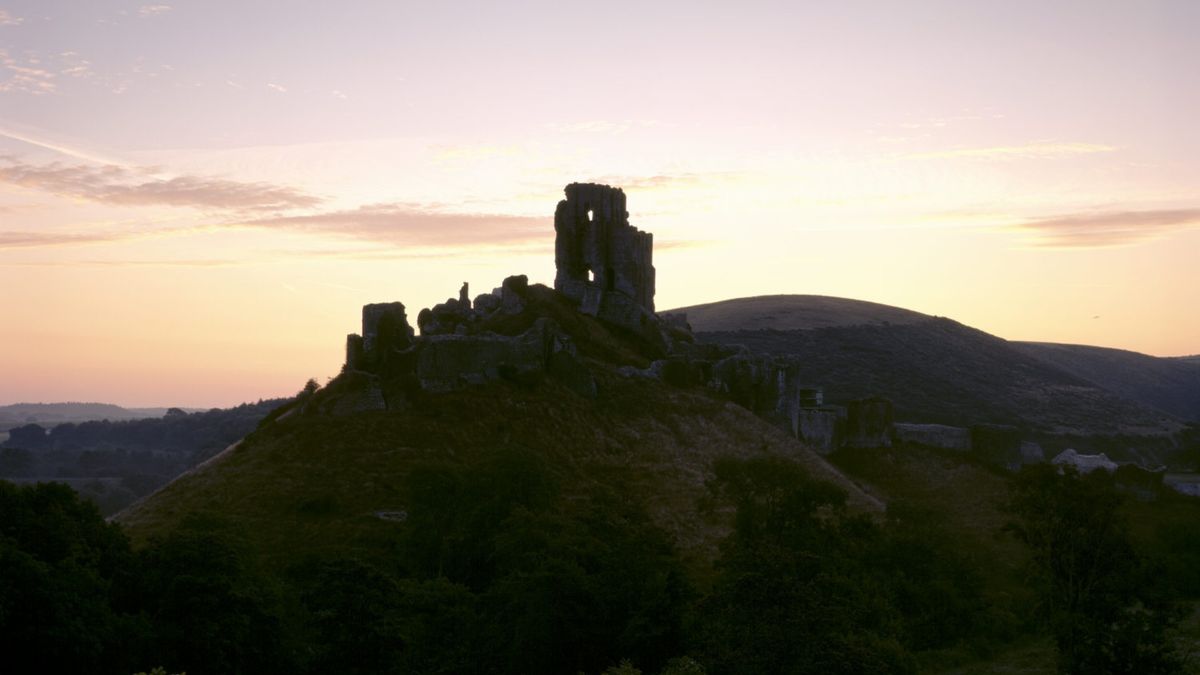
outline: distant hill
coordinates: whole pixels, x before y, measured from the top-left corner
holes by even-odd
[[[169,408],[126,408],[112,404],[89,402],[66,402],[62,403],[20,403],[0,406],[0,430],[31,423],[35,423],[47,426],[67,422],[79,422],[105,420],[115,421],[162,417]]]
[[[683,308],[701,340],[743,345],[757,351],[797,357],[806,379],[824,388],[826,401],[836,403],[877,394],[894,400],[898,420],[966,426],[977,423],[1006,423],[1050,434],[1169,435],[1183,428],[1182,420],[1148,403],[1110,390],[1076,372],[1038,358],[1013,343],[953,321],[874,303],[820,296],[793,295],[749,298]]]
[[[122,419],[119,414],[133,411],[105,404],[25,404],[7,407],[38,415],[43,421],[12,426],[0,434],[0,478],[20,482],[59,481],[68,483],[97,504],[105,515],[111,514],[169,481],[190,467],[210,457],[252,431],[263,417],[284,401],[278,399],[192,413],[173,408],[153,417]],[[51,415],[97,417],[84,421],[50,420]]]
[[[1127,398],[1145,403],[1184,419],[1200,422],[1200,357],[1161,358],[1130,351],[1090,346],[1033,342],[1012,342],[1013,346],[1027,354],[1079,376]]]
[[[699,331],[778,330],[792,330],[861,325],[900,325],[917,323],[932,318],[924,314],[879,303],[816,295],[770,295],[735,299],[675,309],[669,312],[685,312],[693,326]]]

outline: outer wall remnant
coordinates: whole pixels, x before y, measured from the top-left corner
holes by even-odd
[[[851,401],[847,407],[847,423],[845,445],[852,448],[882,448],[891,447],[892,428],[894,421],[893,405],[888,399],[876,397]]]

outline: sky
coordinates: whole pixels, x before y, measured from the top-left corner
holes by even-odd
[[[0,0],[0,404],[22,401],[101,401],[129,405],[222,406],[295,393],[310,377],[322,382],[341,367],[346,334],[359,331],[362,304],[400,300],[415,314],[470,285],[473,296],[517,273],[553,285],[553,211],[569,182],[604,182],[626,190],[631,224],[654,233],[659,309],[765,294],[820,294],[874,301],[950,318],[1008,339],[1092,344],[1166,356],[1200,352],[1200,2],[1176,1],[833,2],[550,2],[169,0],[165,2]]]

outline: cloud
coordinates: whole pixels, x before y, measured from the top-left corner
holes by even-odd
[[[106,234],[74,233],[54,233],[11,231],[0,231],[0,250],[6,249],[106,242],[120,238],[114,235]]]
[[[960,148],[941,151],[914,153],[903,156],[908,159],[959,159],[957,158],[992,160],[1030,159],[1043,159],[1077,155],[1109,152],[1116,151],[1115,147],[1101,144],[1083,143],[1036,142],[1027,144],[1008,146],[996,146],[976,148]]]
[[[87,151],[72,147],[67,143],[45,138],[42,132],[30,132],[0,126],[0,137],[8,138],[49,150],[77,159],[100,164],[110,164],[121,165],[118,161],[91,153]],[[0,160],[8,159],[0,156]]]
[[[164,4],[153,4],[149,5],[142,5],[138,10],[139,17],[150,17],[164,14],[172,10],[172,6]]]
[[[38,95],[52,93],[57,89],[54,81],[55,73],[39,67],[36,59],[21,61],[12,56],[4,49],[0,47],[0,93],[21,92]]]
[[[696,173],[687,172],[675,174],[660,174],[645,176],[632,176],[610,175],[593,178],[588,181],[628,189],[652,190],[673,187],[695,186],[705,183],[740,177],[743,173],[731,171],[729,172],[718,172]]]
[[[149,177],[146,172],[110,164],[101,166],[65,165],[57,162],[45,165],[33,165],[0,156],[0,182],[63,196],[78,198],[111,205],[134,206],[170,206],[234,212],[244,214],[257,214],[318,206],[324,200],[290,187],[260,182],[243,182],[211,177],[185,175],[168,178]]]
[[[274,83],[268,83],[266,87],[274,91],[282,93],[287,92],[287,88],[281,85]]]
[[[570,123],[552,123],[548,125],[550,130],[561,133],[595,134],[604,135],[618,135],[626,132],[633,128],[646,128],[660,126],[660,122],[653,120],[588,120]]]
[[[540,217],[494,214],[451,213],[427,210],[419,205],[400,203],[366,205],[355,209],[305,215],[272,217],[246,221],[245,225],[269,228],[283,228],[299,231],[335,235],[397,245],[424,247],[469,247],[478,245],[509,246],[545,240],[553,231],[550,217]]]
[[[6,10],[0,9],[0,26],[15,26],[23,23],[23,18],[17,17],[10,14]]]
[[[1161,237],[1180,230],[1200,225],[1200,208],[1184,208],[1134,211],[1094,211],[1060,215],[1019,223],[1014,229],[1034,235],[1034,245],[1046,247],[1084,248],[1089,247],[1108,247],[1132,244]]]

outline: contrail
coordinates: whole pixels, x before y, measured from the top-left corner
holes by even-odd
[[[55,142],[42,139],[24,132],[14,130],[9,126],[0,121],[0,136],[56,152],[77,159],[100,164],[114,165],[129,168],[126,163],[66,146]]]

